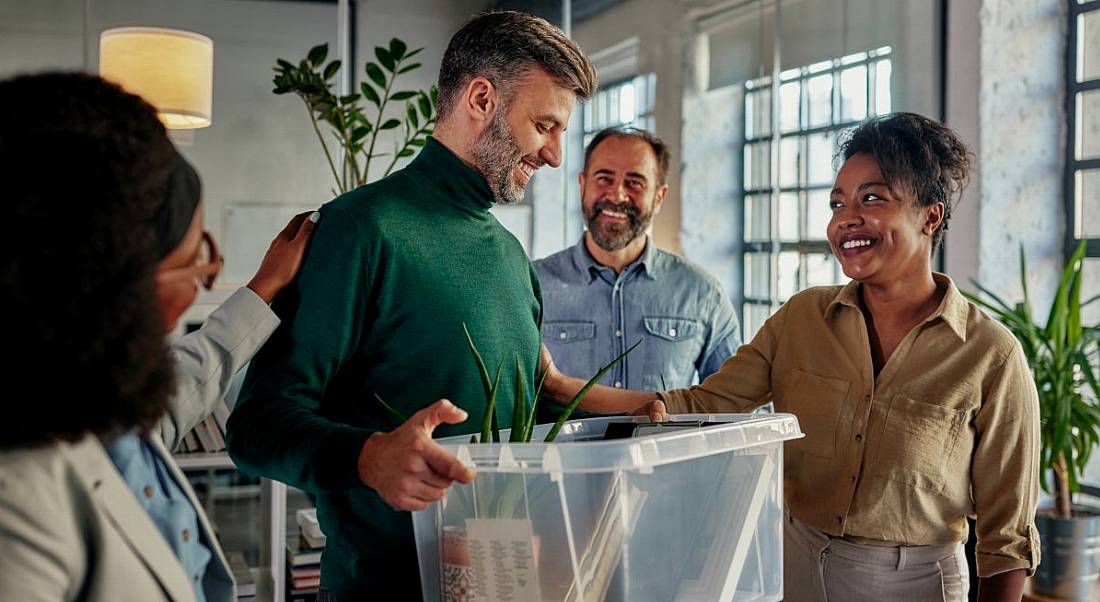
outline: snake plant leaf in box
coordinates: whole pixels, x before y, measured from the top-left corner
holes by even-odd
[[[609,371],[619,362],[623,359],[643,342],[641,338],[637,342],[605,366],[594,376],[585,385],[572,399],[566,406],[564,410],[551,429],[544,441],[551,442],[554,440],[564,424],[579,405],[583,399],[595,384]]]
[[[529,411],[523,367],[520,359],[517,354],[514,358],[516,367],[513,412],[509,443],[529,443],[533,434],[535,418],[546,378],[545,372],[540,376]],[[500,435],[496,417],[497,398],[504,360],[499,363],[494,378],[490,381],[484,360],[477,348],[467,327],[463,324],[469,348],[482,382],[486,398],[486,410],[482,421],[480,441],[500,443]],[[643,342],[640,338],[636,343],[599,370],[567,404],[544,440],[545,443],[553,442],[563,426],[588,393],[603,376]],[[401,423],[407,421],[406,417],[389,405],[375,393],[374,398],[394,419]],[[474,434],[469,443],[478,443],[478,437]]]
[[[385,402],[376,392],[373,396],[384,409],[400,424],[406,423],[409,419]]]
[[[496,402],[500,379],[504,362],[503,357],[498,365],[494,380],[487,401],[486,413],[483,422],[483,440],[488,440],[490,434],[494,443],[500,443],[500,436],[496,413]]]
[[[539,380],[534,396],[530,413],[523,431],[523,437],[522,441],[529,442],[532,436],[533,429],[535,424],[535,418],[540,400],[547,373],[544,371]]]
[[[491,390],[491,383],[486,366],[482,357],[475,345],[465,323],[463,323],[463,329],[470,349],[476,364],[487,400]]]
[[[515,358],[516,369],[512,427],[510,433],[509,442],[522,442],[527,440],[524,437],[526,430],[526,422],[527,400],[525,388],[524,373],[518,354]]]
[[[481,441],[488,442],[492,436],[493,441],[499,442],[499,432],[495,427],[495,407],[497,391],[503,365],[503,358],[498,368],[494,380],[490,382],[486,365],[473,340],[465,323],[463,323],[463,329],[471,352],[480,376],[486,398],[486,411],[482,422]]]
[[[529,443],[533,432],[534,420],[546,375],[542,374],[528,415],[526,392],[523,382],[524,373],[518,357],[516,357],[517,368],[512,429],[509,439],[512,443]],[[566,406],[543,442],[552,442],[568,419],[591,389],[602,377],[642,343],[641,339],[605,366],[578,392]],[[486,426],[491,419],[495,425],[496,411],[496,387],[499,381],[500,369],[498,369],[496,381],[490,387],[484,361],[465,324],[463,324],[469,348],[485,387],[487,409],[482,431],[482,442],[489,441],[489,434]],[[499,433],[493,428],[493,442],[499,442]],[[526,415],[526,425],[523,419]]]

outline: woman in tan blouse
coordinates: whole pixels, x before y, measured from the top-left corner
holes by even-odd
[[[715,374],[690,389],[653,393],[598,387],[589,393],[581,409],[598,412],[699,413],[745,412],[771,400],[778,411],[796,414],[806,436],[786,446],[785,596],[787,600],[967,600],[968,575],[961,543],[967,538],[967,516],[976,517],[979,600],[1020,600],[1024,579],[1038,565],[1039,543],[1034,526],[1038,478],[1039,419],[1036,389],[1020,346],[1009,332],[962,297],[950,277],[932,271],[932,255],[943,236],[953,202],[966,181],[972,154],[951,130],[920,115],[901,113],[871,119],[854,130],[838,151],[844,162],[831,193],[828,239],[850,282],[845,286],[811,288],[794,296]],[[563,404],[584,383],[558,373],[547,355],[549,392]]]

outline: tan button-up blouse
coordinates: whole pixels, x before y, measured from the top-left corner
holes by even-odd
[[[770,318],[755,337],[699,386],[661,393],[670,413],[744,412],[772,399],[777,411],[795,413],[806,436],[785,446],[785,496],[793,516],[827,533],[865,543],[919,545],[964,541],[967,536],[966,517],[976,515],[978,575],[984,577],[1022,567],[1032,573],[1039,560],[1039,540],[1034,526],[1039,474],[1039,409],[1036,389],[1022,349],[1009,331],[966,300],[946,275],[934,274],[937,283],[948,287],[940,307],[905,337],[875,379],[865,321],[860,309],[858,284],[810,289],[793,297]]]

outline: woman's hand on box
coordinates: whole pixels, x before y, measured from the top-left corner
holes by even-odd
[[[660,422],[667,421],[667,413],[665,403],[659,399],[649,402],[635,409],[631,414],[637,416],[648,416],[651,421],[656,422]]]

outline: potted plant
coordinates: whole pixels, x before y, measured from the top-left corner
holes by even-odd
[[[505,363],[503,359],[499,362],[494,379],[490,379],[487,367],[465,324],[463,324],[469,350],[477,368],[485,393],[486,410],[481,427],[480,443],[500,443],[500,436],[496,413],[496,406],[500,377]],[[534,430],[535,416],[541,395],[545,374],[539,380],[528,411],[528,398],[525,390],[523,369],[517,356],[515,362],[516,372],[512,427],[509,436],[509,443],[529,443]],[[576,409],[592,387],[609,371],[643,342],[640,338],[636,343],[599,370],[566,405],[544,440],[545,444],[553,442],[564,424]],[[406,417],[387,403],[375,393],[375,400],[399,423],[407,421]],[[479,443],[478,436],[473,434],[470,443]]]
[[[436,120],[437,88],[433,85],[427,90],[397,90],[394,85],[399,76],[420,68],[420,63],[409,61],[424,49],[409,50],[403,41],[393,37],[387,47],[374,47],[377,62],[367,62],[365,71],[369,81],[361,82],[359,92],[340,96],[332,92],[332,80],[341,68],[341,60],[326,61],[329,46],[323,44],[313,47],[304,59],[295,64],[282,58],[276,60],[274,81],[274,94],[294,93],[304,102],[335,182],[334,194],[347,192],[367,182],[373,159],[389,160],[382,176],[389,175],[400,159],[413,156],[433,131]],[[330,135],[334,136],[342,151],[335,161],[319,124],[327,125]],[[377,145],[382,133],[399,134],[394,140],[392,152],[384,152]],[[392,116],[395,106],[399,109],[399,119]],[[360,103],[364,99],[373,105],[373,109]]]
[[[1026,261],[1021,247],[1020,254],[1021,281],[1024,294],[1023,302],[1010,305],[980,284],[975,285],[989,300],[965,292],[968,298],[997,317],[1019,340],[1032,370],[1040,402],[1041,436],[1040,465],[1044,476],[1041,481],[1044,491],[1054,494],[1055,506],[1038,511],[1036,521],[1043,547],[1043,562],[1033,579],[1033,589],[1039,594],[1074,600],[1089,600],[1095,588],[1095,576],[1100,564],[1100,551],[1093,542],[1100,537],[1100,509],[1074,503],[1074,495],[1083,490],[1079,478],[1100,438],[1100,386],[1097,379],[1096,365],[1100,352],[1100,326],[1082,324],[1082,308],[1098,300],[1100,295],[1082,303],[1081,294],[1085,245],[1082,241],[1065,267],[1044,325],[1035,322],[1028,293]],[[1086,486],[1086,493],[1095,495],[1098,490]],[[1045,477],[1053,475],[1053,484]]]
[[[473,497],[458,504],[475,509],[475,515],[485,519],[525,523],[530,530],[531,521],[525,500],[541,498],[554,492],[550,482],[531,481],[522,474],[488,475],[473,484],[467,492]],[[477,574],[473,567],[466,533],[462,527],[445,525],[441,538],[442,585],[446,602],[465,602],[478,599]],[[473,435],[469,443],[500,444],[502,439],[497,417],[498,399],[503,400],[499,390],[500,378],[506,362],[503,358],[498,362],[495,374],[491,379],[488,368],[465,324],[463,325],[468,347],[484,389],[486,409],[479,435]],[[513,413],[508,443],[525,444],[531,442],[545,375],[539,378],[533,396],[527,394],[523,367],[518,357],[513,358],[515,366],[515,388],[512,400]],[[544,438],[543,443],[553,443],[565,423],[593,386],[610,370],[641,344],[640,340],[599,370],[569,402]],[[540,536],[531,532],[528,541],[534,565],[538,566],[540,554]],[[406,417],[375,394],[374,398],[398,423],[406,421]]]

